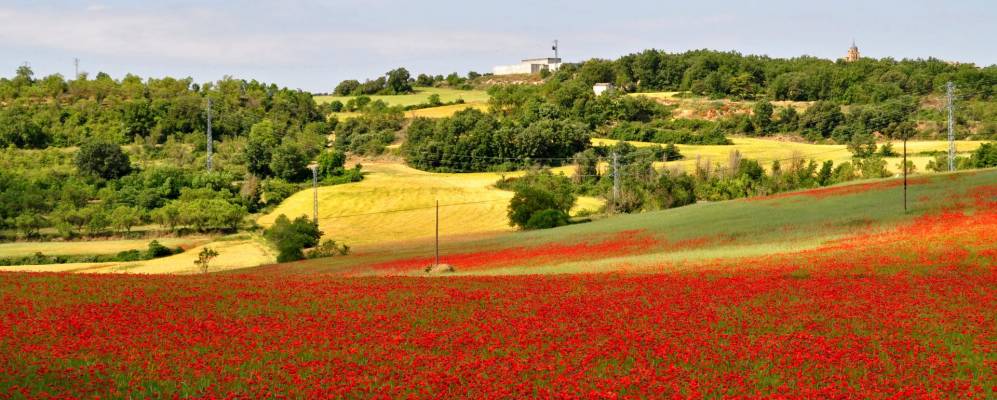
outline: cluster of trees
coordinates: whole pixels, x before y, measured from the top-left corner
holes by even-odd
[[[163,144],[169,137],[203,148],[208,102],[210,98],[213,118],[213,133],[218,140],[246,136],[253,125],[265,119],[272,121],[277,132],[292,134],[305,131],[308,124],[325,122],[324,113],[315,103],[309,93],[257,82],[226,78],[217,82],[198,85],[189,78],[182,79],[168,78],[143,80],[135,75],[128,75],[118,81],[101,72],[93,80],[84,75],[68,81],[58,74],[36,79],[30,68],[22,65],[12,79],[0,77],[0,147],[41,148],[48,146],[76,146],[95,139],[120,144],[142,141],[152,144]]]
[[[411,74],[404,68],[398,68],[389,71],[383,76],[373,80],[367,80],[362,83],[356,80],[344,80],[337,85],[333,92],[335,95],[344,96],[375,95],[393,95],[411,93],[413,92]]]
[[[723,124],[706,120],[688,119],[659,119],[648,123],[642,122],[622,122],[612,127],[606,132],[605,136],[612,139],[631,141],[637,141],[667,144],[723,145],[733,144],[725,135]]]
[[[353,79],[341,81],[334,89],[332,94],[339,96],[357,96],[406,94],[414,91],[413,87],[433,87],[446,86],[457,89],[471,89],[472,87],[470,83],[483,75],[473,71],[468,72],[466,76],[462,76],[455,72],[447,75],[436,75],[420,74],[413,78],[406,68],[396,68],[373,80],[369,79],[363,82]]]
[[[449,74],[444,77],[443,75],[435,75],[419,74],[414,81],[415,85],[425,87],[447,86],[458,89],[471,89],[471,82],[482,76],[482,75],[474,71],[469,71],[465,77],[460,76],[458,73],[454,72]]]
[[[229,231],[238,228],[247,212],[261,207],[259,188],[241,187],[232,184],[237,177],[223,171],[208,172],[167,165],[159,165],[141,169],[132,167],[128,156],[115,144],[93,142],[81,147],[73,160],[61,160],[74,164],[76,168],[56,164],[40,171],[27,171],[20,167],[0,168],[0,186],[5,187],[0,196],[0,229],[16,229],[26,236],[37,236],[42,228],[53,227],[60,236],[69,238],[81,235],[98,236],[116,232],[128,235],[134,227],[155,222],[172,230],[185,229],[204,231],[218,230]]]
[[[127,234],[136,226],[157,223],[167,229],[179,231],[231,231],[239,228],[245,216],[280,202],[310,180],[309,162],[319,159],[321,178],[327,185],[362,180],[359,166],[346,170],[344,152],[326,150],[327,139],[339,121],[325,118],[329,108],[316,106],[310,94],[255,82],[230,79],[199,85],[188,79],[141,79],[130,74],[118,82],[105,74],[67,81],[57,74],[36,80],[30,68],[21,67],[13,79],[0,78],[0,148],[5,148],[0,159],[0,230],[15,229],[25,236],[36,236],[45,228],[54,228],[59,236]],[[210,104],[214,140],[213,172],[206,172],[206,108]],[[24,148],[39,148],[43,150],[19,151]]]
[[[594,94],[591,85],[569,75],[556,75],[541,85],[500,85],[489,88],[488,92],[490,96],[489,104],[491,113],[523,122],[530,122],[540,119],[572,119],[583,123],[593,130],[619,121],[649,122],[655,119],[669,116],[669,111],[663,106],[652,99],[638,96],[628,96],[615,91],[598,96]]]
[[[865,58],[855,62],[831,61],[807,56],[787,59],[705,50],[672,53],[656,50],[647,50],[642,52],[624,56],[614,61],[590,60],[577,67],[567,66],[558,73],[577,74],[588,86],[597,82],[611,82],[628,91],[690,91],[695,94],[719,98],[752,99],[765,97],[780,100],[808,101],[829,100],[850,103],[873,103],[905,95],[918,96],[941,91],[946,81],[953,81],[969,96],[990,99],[997,89],[997,66],[982,68],[969,64],[951,64],[937,59],[919,60],[870,59]]]
[[[473,109],[465,109],[448,118],[434,119],[418,118],[412,121],[407,131],[407,139],[401,150],[410,165],[418,169],[444,172],[465,172],[503,169],[536,163],[555,165],[570,162],[571,157],[589,146],[590,130],[585,124],[571,119],[541,118],[529,122],[499,117]]]
[[[997,167],[997,141],[983,144],[968,157],[956,156],[953,160],[953,166],[958,170],[981,168],[990,168]],[[948,154],[943,152],[938,152],[933,160],[929,160],[926,169],[938,172],[949,171]]]
[[[877,150],[874,143],[871,154],[856,155],[853,160],[836,165],[831,161],[819,162],[798,157],[773,161],[766,170],[759,161],[744,158],[736,150],[731,152],[725,163],[713,163],[709,160],[697,160],[694,172],[688,173],[682,169],[657,169],[655,162],[682,158],[673,147],[635,147],[626,143],[621,143],[611,147],[597,147],[578,154],[576,158],[576,172],[572,178],[546,170],[532,171],[522,178],[502,180],[496,186],[514,191],[514,197],[509,207],[510,224],[526,229],[540,229],[568,224],[568,212],[573,205],[577,195],[598,196],[607,199],[610,211],[629,213],[665,209],[692,204],[699,200],[716,201],[772,194],[785,191],[820,187],[863,178],[879,178],[891,176],[883,157],[891,152],[889,146],[883,146]],[[997,166],[997,144],[978,151],[972,159],[988,160]],[[616,153],[618,163],[615,171],[613,163],[599,164],[606,160],[607,155]],[[619,176],[618,192],[614,195],[614,175]]]
[[[340,123],[337,129],[334,144],[336,149],[364,155],[378,155],[384,152],[386,146],[395,141],[397,132],[402,129],[404,121],[404,113],[398,108],[387,108],[376,110],[370,110],[361,116],[349,118]]]

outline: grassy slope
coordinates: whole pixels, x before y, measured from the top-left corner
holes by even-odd
[[[397,105],[402,106],[407,106],[427,103],[430,95],[437,94],[440,96],[440,100],[445,103],[454,101],[458,99],[462,99],[467,103],[484,103],[488,101],[489,97],[485,91],[479,90],[461,90],[445,88],[433,88],[417,87],[414,94],[398,95],[378,95],[368,96],[373,100],[381,100],[391,106]],[[344,104],[354,96],[315,96],[315,101],[320,104],[327,103],[338,100]]]
[[[671,243],[685,240],[710,239],[710,243],[702,247],[674,250],[666,248],[632,256],[611,256],[572,261],[547,263],[531,261],[520,265],[506,265],[499,268],[462,272],[468,274],[516,274],[654,270],[682,268],[685,263],[703,262],[714,259],[765,255],[810,249],[842,236],[877,231],[951,205],[953,199],[973,188],[997,182],[997,169],[971,173],[941,174],[926,177],[909,188],[911,211],[904,215],[902,208],[902,188],[894,182],[892,186],[826,197],[796,196],[699,204],[671,210],[614,217],[593,222],[544,231],[522,232],[458,241],[444,241],[441,250],[445,263],[448,255],[512,248],[542,246],[548,243],[575,243],[609,237],[623,231],[640,230]],[[407,258],[433,256],[431,242],[392,246],[347,257],[313,260],[287,265],[264,267],[259,271],[327,272],[359,275],[380,273],[367,269],[372,264]],[[871,182],[875,185],[892,185],[887,180]],[[401,273],[420,274],[415,269]]]
[[[441,174],[419,171],[399,164],[385,163],[364,163],[364,170],[368,172],[363,182],[319,188],[320,226],[326,237],[362,248],[369,245],[431,238],[434,234],[435,211],[432,207],[438,199],[443,206],[440,210],[441,236],[453,236],[510,231],[505,209],[513,193],[494,188],[493,184],[502,177],[499,173]],[[262,226],[269,226],[278,215],[283,214],[290,216],[311,215],[313,204],[313,192],[309,189],[294,194],[269,214],[257,220]],[[579,209],[597,209],[602,203],[594,198],[584,198],[579,201]],[[381,214],[356,215],[411,208],[421,209]],[[447,205],[471,202],[475,204],[452,206]]]
[[[717,145],[677,145],[685,159],[666,164],[680,166],[689,170],[694,168],[697,156],[714,164],[726,165],[730,152],[737,150],[746,158],[759,160],[767,169],[775,159],[785,160],[798,154],[804,158],[822,161],[831,160],[838,164],[851,160],[851,154],[844,145],[824,145],[757,138],[735,137],[732,145],[723,146]],[[925,165],[935,157],[917,154],[922,152],[937,151],[948,151],[948,141],[908,141],[908,159],[913,161],[918,171],[925,171]],[[957,141],[957,151],[961,153],[971,152],[985,142],[979,141]],[[898,172],[901,161],[900,157],[886,158],[888,170]],[[598,138],[592,140],[595,145],[610,145],[618,141]],[[902,142],[893,142],[894,151],[902,153]],[[637,147],[656,145],[657,143],[629,142]]]

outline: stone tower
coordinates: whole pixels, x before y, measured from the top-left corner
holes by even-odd
[[[847,55],[845,58],[845,62],[852,62],[856,61],[860,59],[860,52],[854,41],[848,51]]]

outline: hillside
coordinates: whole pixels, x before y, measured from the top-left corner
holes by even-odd
[[[435,212],[434,206],[437,199],[441,205],[440,214],[441,236],[447,237],[512,231],[506,215],[508,202],[512,197],[512,192],[496,189],[493,185],[504,175],[496,173],[446,174],[422,172],[400,164],[383,162],[379,163],[364,163],[364,171],[370,171],[363,181],[344,185],[319,187],[319,227],[327,237],[365,250],[371,245],[431,238],[434,234]],[[257,222],[263,226],[270,226],[278,215],[284,214],[293,217],[313,214],[313,190],[306,189],[290,197],[270,213],[259,218]],[[594,198],[581,197],[575,210],[597,210],[602,202]],[[505,174],[511,177],[519,173]]]
[[[529,274],[628,271],[695,270],[723,265],[745,268],[768,263],[806,264],[803,260],[815,257],[823,262],[852,264],[869,258],[885,266],[917,255],[928,259],[959,249],[959,260],[976,263],[992,261],[997,248],[990,239],[997,233],[997,221],[994,217],[997,170],[917,177],[909,181],[909,213],[903,213],[901,179],[862,182],[764,197],[696,205],[662,211],[619,216],[588,223],[542,231],[520,232],[454,242],[444,240],[441,246],[442,262],[455,265],[460,275]],[[352,275],[422,275],[421,269],[432,262],[432,243],[424,241],[351,256],[263,267],[258,272],[316,272]]]

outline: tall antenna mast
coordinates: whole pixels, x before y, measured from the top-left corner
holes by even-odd
[[[555,39],[553,43],[553,45],[552,50],[553,48],[555,58],[559,58],[559,49],[558,40]]]
[[[948,116],[947,120],[948,126],[948,134],[949,148],[948,155],[949,171],[955,171],[955,165],[954,161],[955,157],[954,128],[954,106],[953,102],[954,90],[954,86],[953,82],[949,81],[946,86],[947,88],[947,104]]]
[[[210,97],[207,100],[207,141],[206,146],[207,156],[206,165],[208,173],[212,170],[212,148],[213,144],[212,129],[212,116],[211,107],[212,103]]]
[[[74,64],[75,72],[74,79],[79,79],[79,58],[74,58]]]

